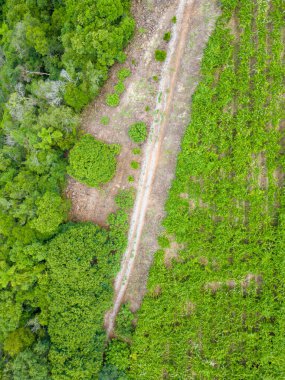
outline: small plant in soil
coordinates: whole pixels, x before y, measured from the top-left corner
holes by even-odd
[[[111,107],[116,107],[118,106],[120,102],[120,98],[118,94],[116,93],[111,93],[113,94],[108,94],[106,97],[106,104]]]
[[[146,106],[145,109],[146,112],[149,112],[150,110],[150,106]]]
[[[136,155],[140,155],[141,153],[141,149],[139,148],[134,148],[132,151],[133,154]]]
[[[171,38],[171,32],[166,32],[164,35],[163,40],[167,42],[169,42]]]
[[[156,50],[155,53],[155,59],[160,62],[164,62],[166,58],[167,54],[166,51],[162,50]]]
[[[123,82],[124,81],[119,81],[114,87],[115,93],[119,95],[122,94],[125,90],[125,86]]]
[[[132,176],[128,176],[128,180],[130,183],[134,182],[134,176],[130,175]]]
[[[121,81],[125,80],[127,78],[131,75],[131,71],[127,68],[123,68],[119,70],[117,74],[117,78]]]
[[[171,20],[171,21],[174,25],[177,21],[177,17],[175,16],[173,16]]]
[[[157,75],[155,75],[151,78],[156,82],[158,82],[159,79]]]
[[[105,126],[109,125],[110,121],[110,118],[107,116],[103,116],[100,120],[101,124],[105,125]]]
[[[135,161],[132,161],[130,167],[131,165],[131,168],[136,170],[137,169],[138,169],[140,165],[139,166],[139,162]]]
[[[142,143],[146,140],[147,136],[147,127],[145,123],[143,122],[139,122],[132,124],[129,129],[128,133],[131,140],[136,143]]]

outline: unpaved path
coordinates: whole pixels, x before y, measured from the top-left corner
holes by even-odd
[[[115,284],[115,291],[116,295],[113,308],[107,315],[105,323],[109,337],[114,328],[115,319],[124,298],[136,257],[139,251],[139,247],[147,210],[153,182],[160,154],[161,147],[165,133],[165,129],[168,124],[178,75],[186,45],[192,13],[198,0],[181,0],[176,13],[177,21],[173,26],[172,35],[168,50],[167,59],[164,65],[159,88],[156,104],[156,112],[157,116],[151,125],[146,149],[145,158],[141,172],[136,200],[131,220],[128,238],[128,245],[123,258],[121,269],[117,277]]]

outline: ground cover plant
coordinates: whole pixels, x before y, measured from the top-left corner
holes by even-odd
[[[167,52],[163,50],[156,50],[155,53],[155,59],[160,62],[164,62],[166,58],[167,54]]]
[[[128,133],[131,140],[136,143],[144,143],[147,137],[147,127],[145,123],[143,122],[136,122],[130,126]]]
[[[129,1],[114,1],[104,0],[75,2],[70,0],[56,1],[5,0],[0,2],[0,118],[0,252],[0,378],[6,380],[19,379],[48,380],[51,374],[57,372],[59,364],[51,361],[48,351],[55,352],[55,340],[50,338],[48,328],[50,313],[44,285],[49,277],[51,268],[47,266],[47,254],[45,245],[59,233],[66,220],[69,205],[62,195],[64,189],[68,152],[77,140],[79,121],[78,112],[98,94],[102,85],[107,78],[109,69],[116,61],[122,62],[125,56],[122,51],[134,31],[134,22],[129,13]],[[113,248],[113,255],[123,247],[123,237],[115,238],[125,220],[121,217],[112,216],[111,221],[115,226],[109,238],[117,241]],[[96,376],[95,370],[91,373],[85,373],[83,378],[87,379]],[[88,294],[86,293],[79,302],[88,305]],[[77,362],[77,370],[80,374],[82,362]],[[62,243],[59,238],[51,247]],[[51,269],[56,273],[56,262]],[[53,332],[57,322],[53,319]],[[86,258],[82,249],[82,257]]]
[[[284,66],[284,2],[277,0],[222,0],[222,13],[206,49],[202,65],[202,79],[193,98],[191,122],[187,129],[178,160],[176,176],[171,188],[166,206],[167,216],[164,222],[167,240],[162,241],[162,248],[157,252],[148,283],[148,291],[138,315],[137,327],[134,334],[128,341],[131,345],[128,374],[130,379],[283,379],[285,371],[284,348],[284,284],[285,212],[284,175]],[[177,258],[170,259],[168,255],[173,242],[180,247]],[[118,356],[110,362],[120,365]],[[123,356],[120,364],[126,366]]]

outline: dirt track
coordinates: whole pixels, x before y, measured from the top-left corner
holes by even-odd
[[[123,258],[121,270],[116,279],[115,288],[116,295],[113,309],[106,315],[106,325],[108,336],[112,333],[116,316],[124,299],[134,265],[138,254],[147,211],[148,207],[154,179],[161,152],[161,148],[165,135],[165,130],[168,125],[172,108],[179,72],[188,39],[191,18],[196,16],[197,0],[181,0],[176,12],[177,22],[173,27],[172,38],[168,50],[167,59],[163,68],[156,105],[156,111],[157,117],[152,123],[146,149],[145,159],[143,165],[140,177],[136,200],[131,220],[127,249]]]

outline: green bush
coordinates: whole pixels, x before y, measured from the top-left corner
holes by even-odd
[[[120,98],[118,94],[116,93],[111,93],[113,94],[108,94],[106,97],[106,104],[111,107],[116,107],[118,106],[120,102]]]
[[[25,349],[26,348],[32,345],[35,339],[35,337],[33,333],[27,328],[22,327],[10,333],[7,337],[4,342],[4,351],[6,351],[9,355],[14,356]]]
[[[135,161],[132,161],[130,167],[131,165],[131,168],[136,170],[137,169],[138,169],[140,165],[139,166],[139,162]]]
[[[139,122],[132,124],[129,129],[128,133],[131,140],[136,143],[142,143],[146,140],[147,136],[147,127],[145,123],[143,122]]]
[[[134,148],[132,151],[133,154],[136,155],[140,155],[141,153],[141,149],[139,148]]]
[[[116,196],[115,197],[115,201],[118,206],[123,210],[127,210],[133,207],[134,199],[134,189],[132,188],[133,189],[120,190]]]
[[[121,81],[125,80],[127,78],[131,75],[131,71],[127,68],[123,68],[119,70],[117,74],[118,79]]]
[[[170,32],[166,32],[163,37],[163,40],[167,42],[169,42],[171,38],[171,33]]]
[[[160,62],[161,62],[165,61],[167,55],[166,51],[162,50],[156,50],[155,53],[155,59]]]
[[[122,94],[125,90],[125,86],[123,82],[124,81],[119,81],[114,87],[115,93],[119,95]]]
[[[83,136],[70,152],[69,157],[69,165],[67,170],[69,175],[81,182],[92,187],[98,187],[102,184],[106,183],[112,179],[115,173],[116,167],[116,155],[120,152],[120,147],[117,145],[109,145],[103,142],[97,140],[92,136],[87,134]]]

